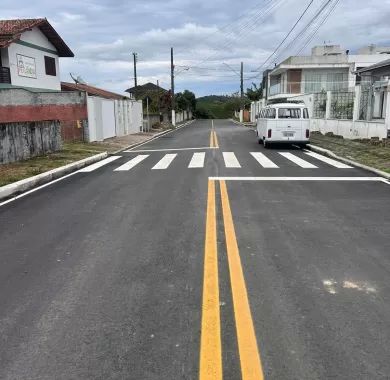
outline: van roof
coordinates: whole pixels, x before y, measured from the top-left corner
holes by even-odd
[[[267,107],[282,108],[300,108],[305,107],[307,106],[303,103],[299,104],[295,103],[277,103],[273,104],[267,105]]]

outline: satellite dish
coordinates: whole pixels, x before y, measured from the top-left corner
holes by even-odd
[[[73,80],[76,84],[86,84],[86,83],[81,76],[77,76],[74,74],[70,73],[70,75]]]

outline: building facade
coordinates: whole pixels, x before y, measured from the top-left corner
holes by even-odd
[[[46,19],[22,19],[20,20],[0,20],[0,87],[20,87],[47,90],[61,91],[59,67],[59,57],[73,57],[74,54]]]
[[[309,94],[330,91],[344,91],[353,90],[355,85],[359,83],[360,77],[355,76],[354,72],[365,67],[370,66],[386,59],[387,50],[369,49],[363,50],[366,54],[351,55],[348,51],[343,51],[340,46],[336,45],[326,45],[313,47],[311,56],[294,56],[290,57],[275,67],[272,71],[268,73],[268,79],[266,95],[268,101],[287,99],[299,95]]]

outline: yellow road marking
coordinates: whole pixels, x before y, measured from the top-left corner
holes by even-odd
[[[222,360],[221,337],[220,315],[219,294],[218,266],[217,245],[216,216],[215,193],[215,181],[208,181],[208,194],[206,224],[205,250],[204,265],[203,295],[202,316],[201,339],[200,358],[200,369],[199,380],[222,380]]]
[[[216,132],[214,130],[214,146],[215,148],[219,148],[219,146]]]
[[[225,181],[220,181],[221,198],[227,250],[230,278],[232,290],[234,311],[241,368],[242,380],[263,380],[264,378],[261,361],[256,339],[246,286],[240,258],[231,209]]]
[[[210,148],[214,148],[214,138],[213,131],[211,131],[210,134]]]

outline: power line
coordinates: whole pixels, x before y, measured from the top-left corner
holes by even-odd
[[[281,47],[284,43],[289,37],[295,29],[299,23],[308,11],[312,4],[313,4],[314,0],[311,0],[298,19],[294,24],[293,26],[281,42],[277,47],[272,53],[261,66],[260,66],[255,70],[258,70],[265,66],[269,61],[276,53]]]
[[[324,11],[331,2],[333,0],[324,0],[321,4],[316,13],[294,38],[282,49],[273,61],[274,63],[280,57],[287,51],[291,48],[293,44],[299,40],[307,31],[318,18]],[[261,74],[262,73],[255,75],[249,79],[254,79],[260,76]],[[257,70],[261,68],[263,66],[258,66]]]
[[[241,38],[244,34],[246,38],[249,30],[250,31],[256,28],[258,23],[261,19],[265,17],[279,6],[287,0],[271,0],[266,2],[265,6],[261,9],[252,14],[248,20],[244,24],[240,25],[237,31],[232,28],[230,32],[224,35],[225,37],[230,38],[234,36],[237,39]],[[217,56],[220,51],[229,47],[232,43],[232,41],[228,41],[214,49],[215,52],[202,60],[198,63],[198,67],[199,66]],[[238,41],[234,41],[235,44]],[[191,66],[188,67],[191,68]]]
[[[318,26],[313,32],[311,36],[309,36],[309,37],[304,45],[297,53],[297,55],[301,53],[311,42],[317,34],[319,30],[325,23],[329,18],[330,16],[334,11],[338,4],[339,4],[340,0],[336,0],[335,2],[329,10],[328,12]]]

